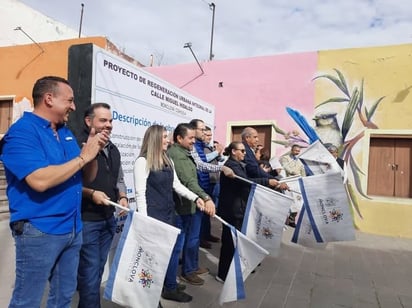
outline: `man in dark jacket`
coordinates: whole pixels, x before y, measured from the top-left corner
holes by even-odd
[[[263,170],[259,165],[259,163],[255,155],[255,149],[258,144],[259,140],[257,131],[251,127],[245,127],[241,134],[242,142],[244,144],[246,153],[245,152],[244,163],[246,163],[246,169],[248,177],[255,178],[259,178],[276,179],[268,173]],[[263,185],[268,186],[268,183]],[[275,185],[278,186],[278,184]]]
[[[226,177],[223,172],[220,177],[220,183],[221,187],[219,199],[218,215],[237,229],[241,230],[250,190],[250,184],[238,178],[232,178]],[[252,181],[258,184],[269,186],[274,186],[278,185],[278,180],[266,177],[254,178],[248,177],[245,164],[243,161],[246,154],[246,148],[244,144],[234,140],[225,150],[224,155],[230,156],[225,163],[227,167],[231,168],[238,177]],[[222,244],[219,257],[218,272],[216,279],[221,282],[225,280],[233,257],[234,249],[233,241],[230,228],[222,223]],[[281,188],[287,188],[287,185],[283,183]]]
[[[103,149],[96,158],[98,165],[98,171],[95,180],[82,189],[83,194],[82,201],[83,241],[82,247],[80,253],[80,259],[78,273],[79,308],[100,307],[100,285],[104,268],[116,228],[116,220],[114,216],[115,210],[113,206],[107,204],[106,200],[118,203],[128,208],[128,200],[126,196],[126,187],[124,183],[120,153],[117,147],[109,140]],[[88,132],[93,127],[97,133],[105,131],[110,134],[112,127],[112,117],[110,107],[107,103],[94,103],[86,111],[84,119],[85,124]],[[85,138],[79,138],[80,143],[84,142]]]

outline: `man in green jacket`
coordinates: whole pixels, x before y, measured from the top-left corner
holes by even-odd
[[[196,165],[190,153],[195,142],[195,130],[189,123],[182,123],[175,128],[173,137],[174,143],[168,150],[168,156],[172,159],[176,173],[181,183],[204,200],[205,204],[205,212],[212,217],[215,213],[215,205],[209,195],[199,186],[197,176]],[[176,210],[177,214],[176,221],[176,226],[181,229],[182,235],[184,238],[184,243],[182,257],[182,272],[181,279],[194,285],[203,285],[205,281],[196,274],[198,267],[197,260],[193,257],[197,255],[198,245],[190,241],[189,230],[190,224],[196,209],[195,203],[189,200],[183,198],[176,203]]]

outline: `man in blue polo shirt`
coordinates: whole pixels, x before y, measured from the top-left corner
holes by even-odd
[[[7,189],[10,211],[10,225],[15,242],[16,252],[16,280],[12,298],[9,307],[40,307],[41,301],[47,281],[49,279],[50,285],[47,307],[70,307],[71,300],[76,288],[76,282],[79,253],[82,241],[82,228],[80,207],[82,194],[82,168],[85,181],[92,181],[96,175],[97,167],[94,158],[109,138],[105,132],[95,134],[93,130],[81,151],[71,131],[65,125],[71,112],[75,110],[73,92],[67,80],[59,77],[47,76],[36,81],[32,91],[34,112],[25,112],[22,118],[12,125],[1,142],[0,151],[5,170],[8,185]]]

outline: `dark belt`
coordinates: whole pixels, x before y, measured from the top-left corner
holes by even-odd
[[[24,224],[28,222],[28,220],[20,220],[18,221],[13,222],[9,225],[11,226],[11,230],[13,231],[15,235],[22,235],[23,233],[24,228]]]

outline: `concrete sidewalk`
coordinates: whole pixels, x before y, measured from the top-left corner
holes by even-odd
[[[251,274],[246,281],[246,299],[236,302],[226,304],[222,307],[255,307],[268,308],[283,307],[294,308],[307,307],[316,308],[347,307],[378,307],[383,308],[412,307],[412,240],[378,236],[357,232],[357,240],[352,242],[330,243],[318,248],[306,248],[290,242],[294,229],[289,229],[284,232],[281,250],[278,257],[267,257],[257,269],[255,274]],[[178,304],[162,300],[163,307],[219,307],[218,299],[222,285],[213,279],[217,270],[218,244],[212,251],[202,250],[202,266],[207,265],[211,270],[211,275],[207,275],[205,285],[201,287],[188,286],[188,293],[194,296],[193,302],[186,304]]]
[[[373,307],[387,308],[412,307],[412,239],[403,239],[373,235],[357,232],[357,240],[352,242],[330,243],[318,248],[306,248],[289,242],[294,229],[288,229],[284,233],[279,257],[266,257],[255,273],[250,275],[246,281],[246,299],[226,304],[222,307],[256,307],[265,308],[286,307],[290,308]],[[186,291],[194,297],[192,303],[182,304],[161,299],[164,308],[181,307],[219,307],[218,300],[222,285],[213,278],[216,275],[220,244],[216,243],[211,250],[200,249],[201,265],[210,268],[210,274],[204,276],[205,284],[200,287],[188,285]],[[2,262],[0,269],[1,284],[0,291],[0,307],[7,307],[14,282],[14,252],[13,241],[7,229],[8,220],[0,220],[0,233],[2,237],[0,255]],[[102,308],[113,308],[121,306],[103,300]],[[212,218],[215,235],[220,234],[220,225]],[[76,296],[71,307],[77,307]]]

